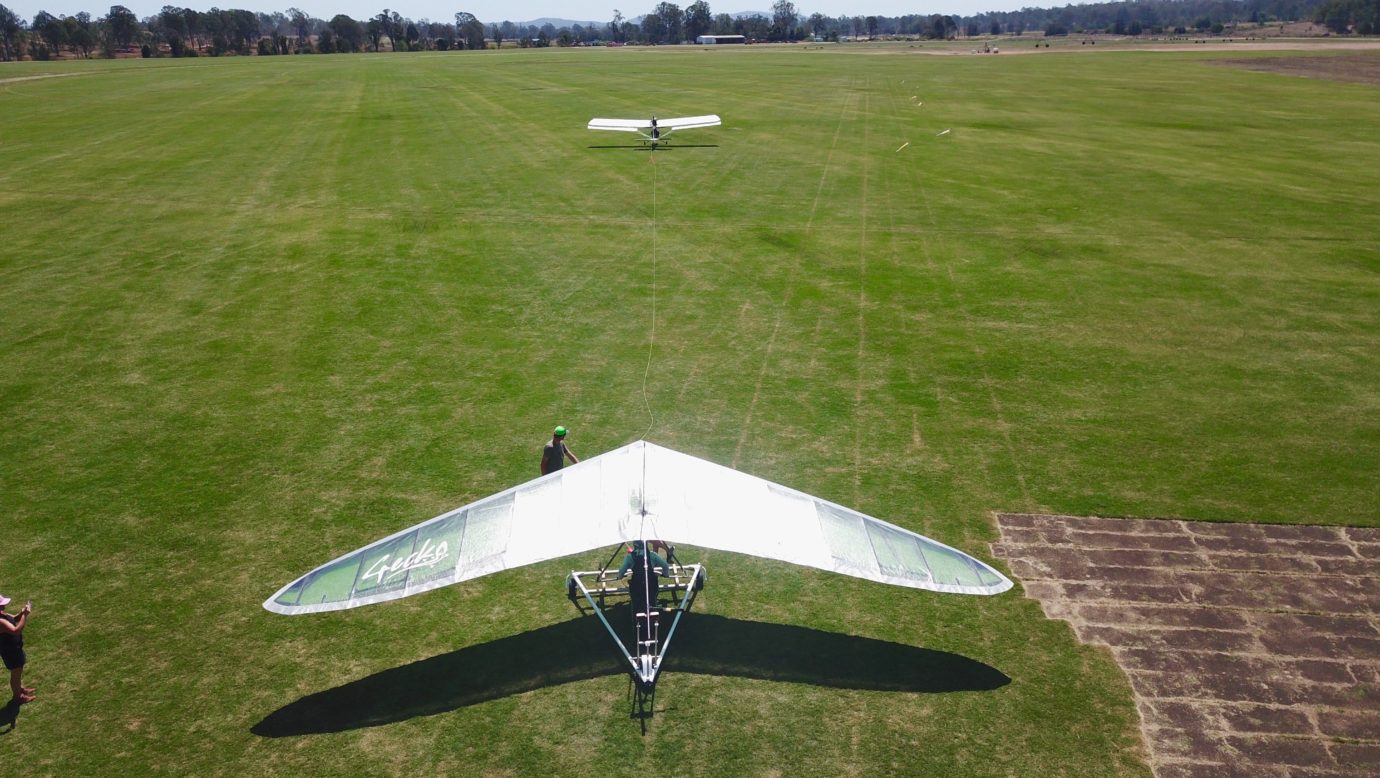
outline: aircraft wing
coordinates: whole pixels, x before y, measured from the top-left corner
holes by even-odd
[[[504,570],[641,538],[651,538],[775,559],[890,584],[950,593],[998,594],[1013,584],[995,569],[956,549],[883,521],[762,479],[641,440],[454,510],[333,560],[283,587],[263,604],[267,610],[289,615],[351,608],[400,598]]]
[[[722,123],[718,115],[705,115],[700,116],[662,119],[658,119],[658,128],[665,130],[674,130],[718,126]]]
[[[721,125],[721,118],[716,115],[703,115],[703,116],[657,119],[657,125],[660,130],[667,131],[717,126]],[[635,132],[651,129],[651,119],[620,119],[594,118],[587,124],[587,129]]]
[[[587,129],[632,132],[639,132],[652,126],[650,120],[637,120],[593,118],[587,125]]]

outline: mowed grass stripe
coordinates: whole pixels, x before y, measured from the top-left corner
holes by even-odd
[[[773,362],[774,352],[782,330],[782,324],[793,301],[792,296],[796,289],[795,278],[803,263],[824,263],[827,257],[813,245],[816,220],[819,216],[822,204],[828,201],[837,178],[842,173],[836,159],[848,145],[850,137],[845,131],[858,112],[858,97],[850,93],[841,106],[834,132],[819,170],[817,183],[797,239],[793,231],[762,231],[758,234],[775,249],[781,249],[792,254],[784,263],[788,269],[780,303],[774,309],[771,327],[752,395],[749,401],[731,463],[738,468],[745,447],[753,431],[752,422]],[[797,427],[791,430],[788,449],[813,439],[817,442],[829,439],[832,426],[824,430]],[[778,361],[789,369],[795,368],[795,360],[778,357]],[[810,365],[813,371],[818,371],[820,363],[811,360]],[[817,346],[820,329],[817,325],[814,332]]]

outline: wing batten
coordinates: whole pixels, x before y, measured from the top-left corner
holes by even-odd
[[[293,614],[339,610],[401,598],[508,569],[571,555],[647,535],[673,542],[769,558],[889,584],[951,593],[996,594],[1013,587],[1011,582],[993,568],[952,547],[884,521],[791,488],[653,444],[639,441],[453,510],[334,559],[281,588],[263,604],[271,612]]]

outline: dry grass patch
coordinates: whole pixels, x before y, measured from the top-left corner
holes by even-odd
[[[1268,72],[1309,78],[1367,84],[1373,86],[1380,86],[1380,54],[1367,53],[1329,56],[1272,57],[1217,60],[1212,63],[1262,72]]]

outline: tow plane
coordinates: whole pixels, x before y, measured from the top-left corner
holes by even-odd
[[[704,115],[700,116],[660,119],[654,116],[649,119],[620,119],[592,118],[586,127],[591,130],[630,132],[637,133],[642,143],[650,148],[654,149],[659,145],[667,145],[673,131],[718,126],[722,124],[718,115]]]
[[[1011,589],[1012,582],[992,567],[958,550],[895,525],[779,484],[641,440],[458,508],[339,557],[286,584],[262,604],[270,612],[293,615],[334,611],[399,599],[504,570],[611,547],[613,552],[598,569],[571,571],[565,578],[565,594],[582,612],[596,615],[616,647],[616,659],[628,673],[635,692],[633,718],[650,718],[656,685],[678,625],[707,581],[703,565],[681,563],[674,544],[741,553],[839,573],[881,583],[945,593],[992,595]],[[628,618],[623,634],[613,623]]]

